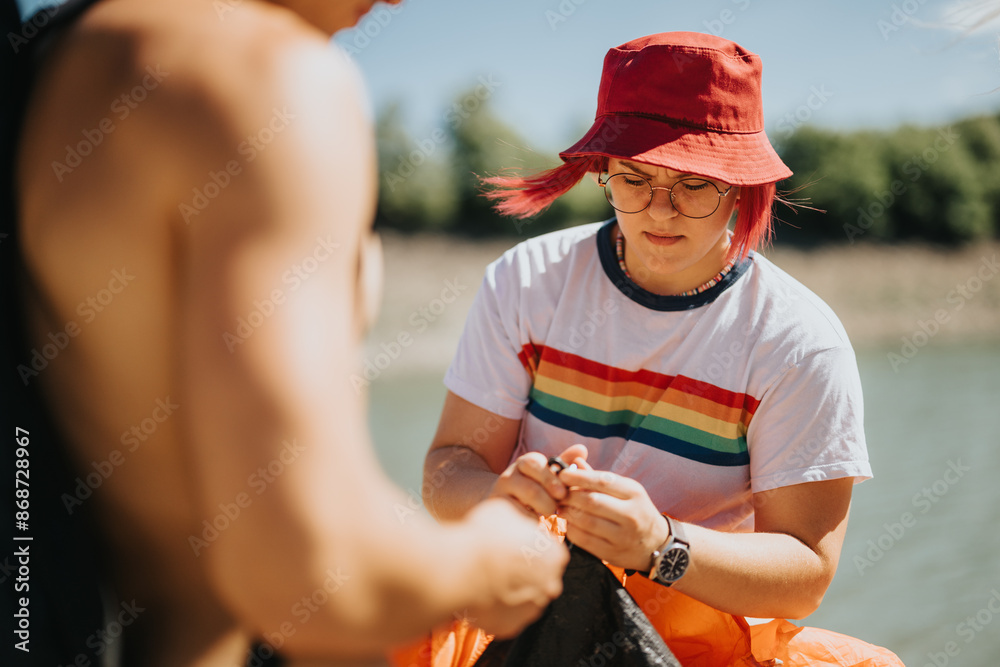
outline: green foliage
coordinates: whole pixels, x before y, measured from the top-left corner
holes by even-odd
[[[451,127],[451,136],[454,146],[452,162],[460,199],[459,218],[453,226],[454,231],[476,236],[510,235],[514,233],[514,221],[502,217],[493,210],[489,201],[484,197],[480,179],[510,166],[525,145],[525,141],[510,128],[497,119],[484,104],[478,106],[467,118],[457,117]],[[470,106],[459,101],[459,106],[464,109]],[[471,92],[462,99],[467,100],[475,94]]]
[[[530,149],[523,138],[496,117],[490,108],[486,89],[481,85],[460,96],[441,115],[442,123],[422,138],[412,139],[404,129],[401,111],[397,105],[391,105],[381,113],[376,129],[380,170],[380,186],[377,225],[407,231],[438,231],[471,236],[532,236],[571,225],[600,220],[612,214],[602,192],[590,179],[586,179],[554,203],[550,209],[533,219],[517,220],[500,216],[485,197],[481,178],[503,172],[530,174],[559,164],[558,156],[542,155]]]
[[[459,210],[459,191],[449,163],[450,152],[444,142],[434,140],[445,137],[443,130],[415,144],[402,127],[399,107],[394,105],[388,108],[376,126],[376,134],[381,178],[379,186],[379,225],[406,231],[441,231],[449,229]]]
[[[863,225],[866,232],[881,239],[888,235],[888,221],[883,214],[868,218],[866,206],[873,193],[887,188],[888,180],[881,147],[866,134],[846,135],[815,129],[806,126],[791,136],[782,149],[782,158],[796,174],[782,186],[810,199],[811,205],[826,213],[805,209],[793,216],[781,215],[794,229],[794,240],[805,241],[843,237],[842,226],[848,222]],[[783,224],[777,227],[778,240],[792,235]]]
[[[776,240],[795,243],[912,240],[916,239],[948,244],[960,244],[1000,234],[1000,117],[978,117],[940,128],[919,128],[904,126],[889,132],[838,133],[803,126],[780,147],[781,156],[796,174],[781,186],[809,198],[813,206],[826,211],[825,215],[807,209],[794,216],[781,215],[792,224],[778,226]]]
[[[984,200],[992,210],[992,231],[994,236],[1000,237],[1000,167],[1000,116],[969,119],[959,124],[958,128],[969,151],[978,168],[978,177],[984,189]]]
[[[958,244],[1000,235],[1000,116],[975,117],[941,128],[902,127],[886,132],[863,131],[844,133],[803,126],[781,143],[779,153],[796,175],[778,187],[792,198],[804,197],[821,212],[800,207],[793,212],[778,206],[777,242],[804,243],[924,240],[939,243]],[[440,124],[423,137],[413,138],[403,129],[402,109],[393,104],[383,111],[376,127],[380,168],[378,225],[409,231],[435,231],[474,236],[531,236],[571,225],[604,219],[612,215],[600,189],[588,177],[535,219],[522,221],[499,217],[483,194],[482,177],[512,170],[527,175],[558,164],[558,156],[537,154],[516,131],[501,121],[490,109],[491,90],[483,81],[442,111]]]

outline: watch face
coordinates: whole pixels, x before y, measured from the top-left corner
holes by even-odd
[[[659,564],[657,571],[657,578],[663,581],[670,582],[675,581],[681,577],[687,569],[689,562],[689,555],[688,550],[674,547],[664,554]]]

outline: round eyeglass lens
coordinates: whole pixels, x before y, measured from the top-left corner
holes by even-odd
[[[720,204],[721,194],[715,184],[707,180],[696,178],[686,178],[679,181],[671,187],[671,199],[676,210],[687,217],[696,218],[701,218],[710,216],[717,210]]]
[[[609,177],[604,188],[606,197],[614,209],[626,213],[636,213],[645,209],[651,201],[653,192],[652,187],[645,179],[627,174],[620,173]]]
[[[703,218],[712,215],[719,207],[722,194],[714,183],[700,178],[686,178],[678,181],[670,188],[655,188],[669,190],[672,204],[681,215],[692,218]],[[644,210],[651,202],[654,189],[648,181],[642,178],[628,174],[616,174],[608,178],[604,192],[609,202],[616,210],[626,213],[635,213]]]

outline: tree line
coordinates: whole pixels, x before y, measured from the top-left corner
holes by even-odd
[[[841,132],[804,125],[775,144],[780,155],[796,175],[779,184],[779,192],[790,205],[777,204],[776,242],[799,244],[919,241],[955,245],[988,238],[1000,238],[1000,114],[970,118],[942,127],[902,126],[893,130]],[[489,88],[485,81],[458,98],[441,116],[441,123],[424,137],[411,137],[404,127],[402,107],[391,104],[379,114],[377,128],[380,186],[377,226],[409,232],[432,232],[479,236],[529,237],[554,229],[609,218],[613,212],[599,187],[587,178],[538,218],[520,221],[497,216],[483,196],[478,177],[513,169],[528,173],[558,164],[558,157],[533,151],[526,140],[493,113],[489,105]]]

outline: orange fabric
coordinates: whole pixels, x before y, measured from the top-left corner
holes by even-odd
[[[754,656],[761,662],[771,659],[780,659],[785,667],[904,667],[902,661],[891,651],[839,633],[812,627],[799,627],[786,620],[776,619],[768,623],[752,627],[751,632]]]
[[[472,667],[482,654],[492,640],[493,636],[463,620],[459,620],[435,629],[432,633],[413,644],[394,651],[388,656],[391,667]]]
[[[430,667],[431,649],[430,635],[410,645],[404,646],[391,650],[387,656],[387,660],[392,667]]]
[[[777,619],[761,625],[750,626],[743,618],[719,611],[673,589],[662,586],[642,576],[625,577],[622,569],[611,567],[684,667],[716,667],[769,665],[780,659],[783,667],[904,667],[902,662],[890,651],[855,638],[822,629],[797,626],[787,620]]]
[[[658,584],[641,575],[626,577],[622,569],[608,565],[660,634],[667,645],[684,667],[766,667],[777,664],[787,667],[906,667],[891,651],[845,635],[816,628],[797,626],[787,620],[779,619],[751,627],[744,618],[721,612],[673,589]],[[389,657],[392,667],[472,667],[494,637],[462,620],[440,627],[418,642],[393,652]],[[566,532],[564,520],[548,516],[540,521],[555,534],[561,536]]]
[[[641,575],[625,577],[622,569],[611,566],[612,570],[632,596],[678,660],[685,666],[709,667],[752,666],[749,627],[744,619],[717,610],[675,590],[656,583]]]

